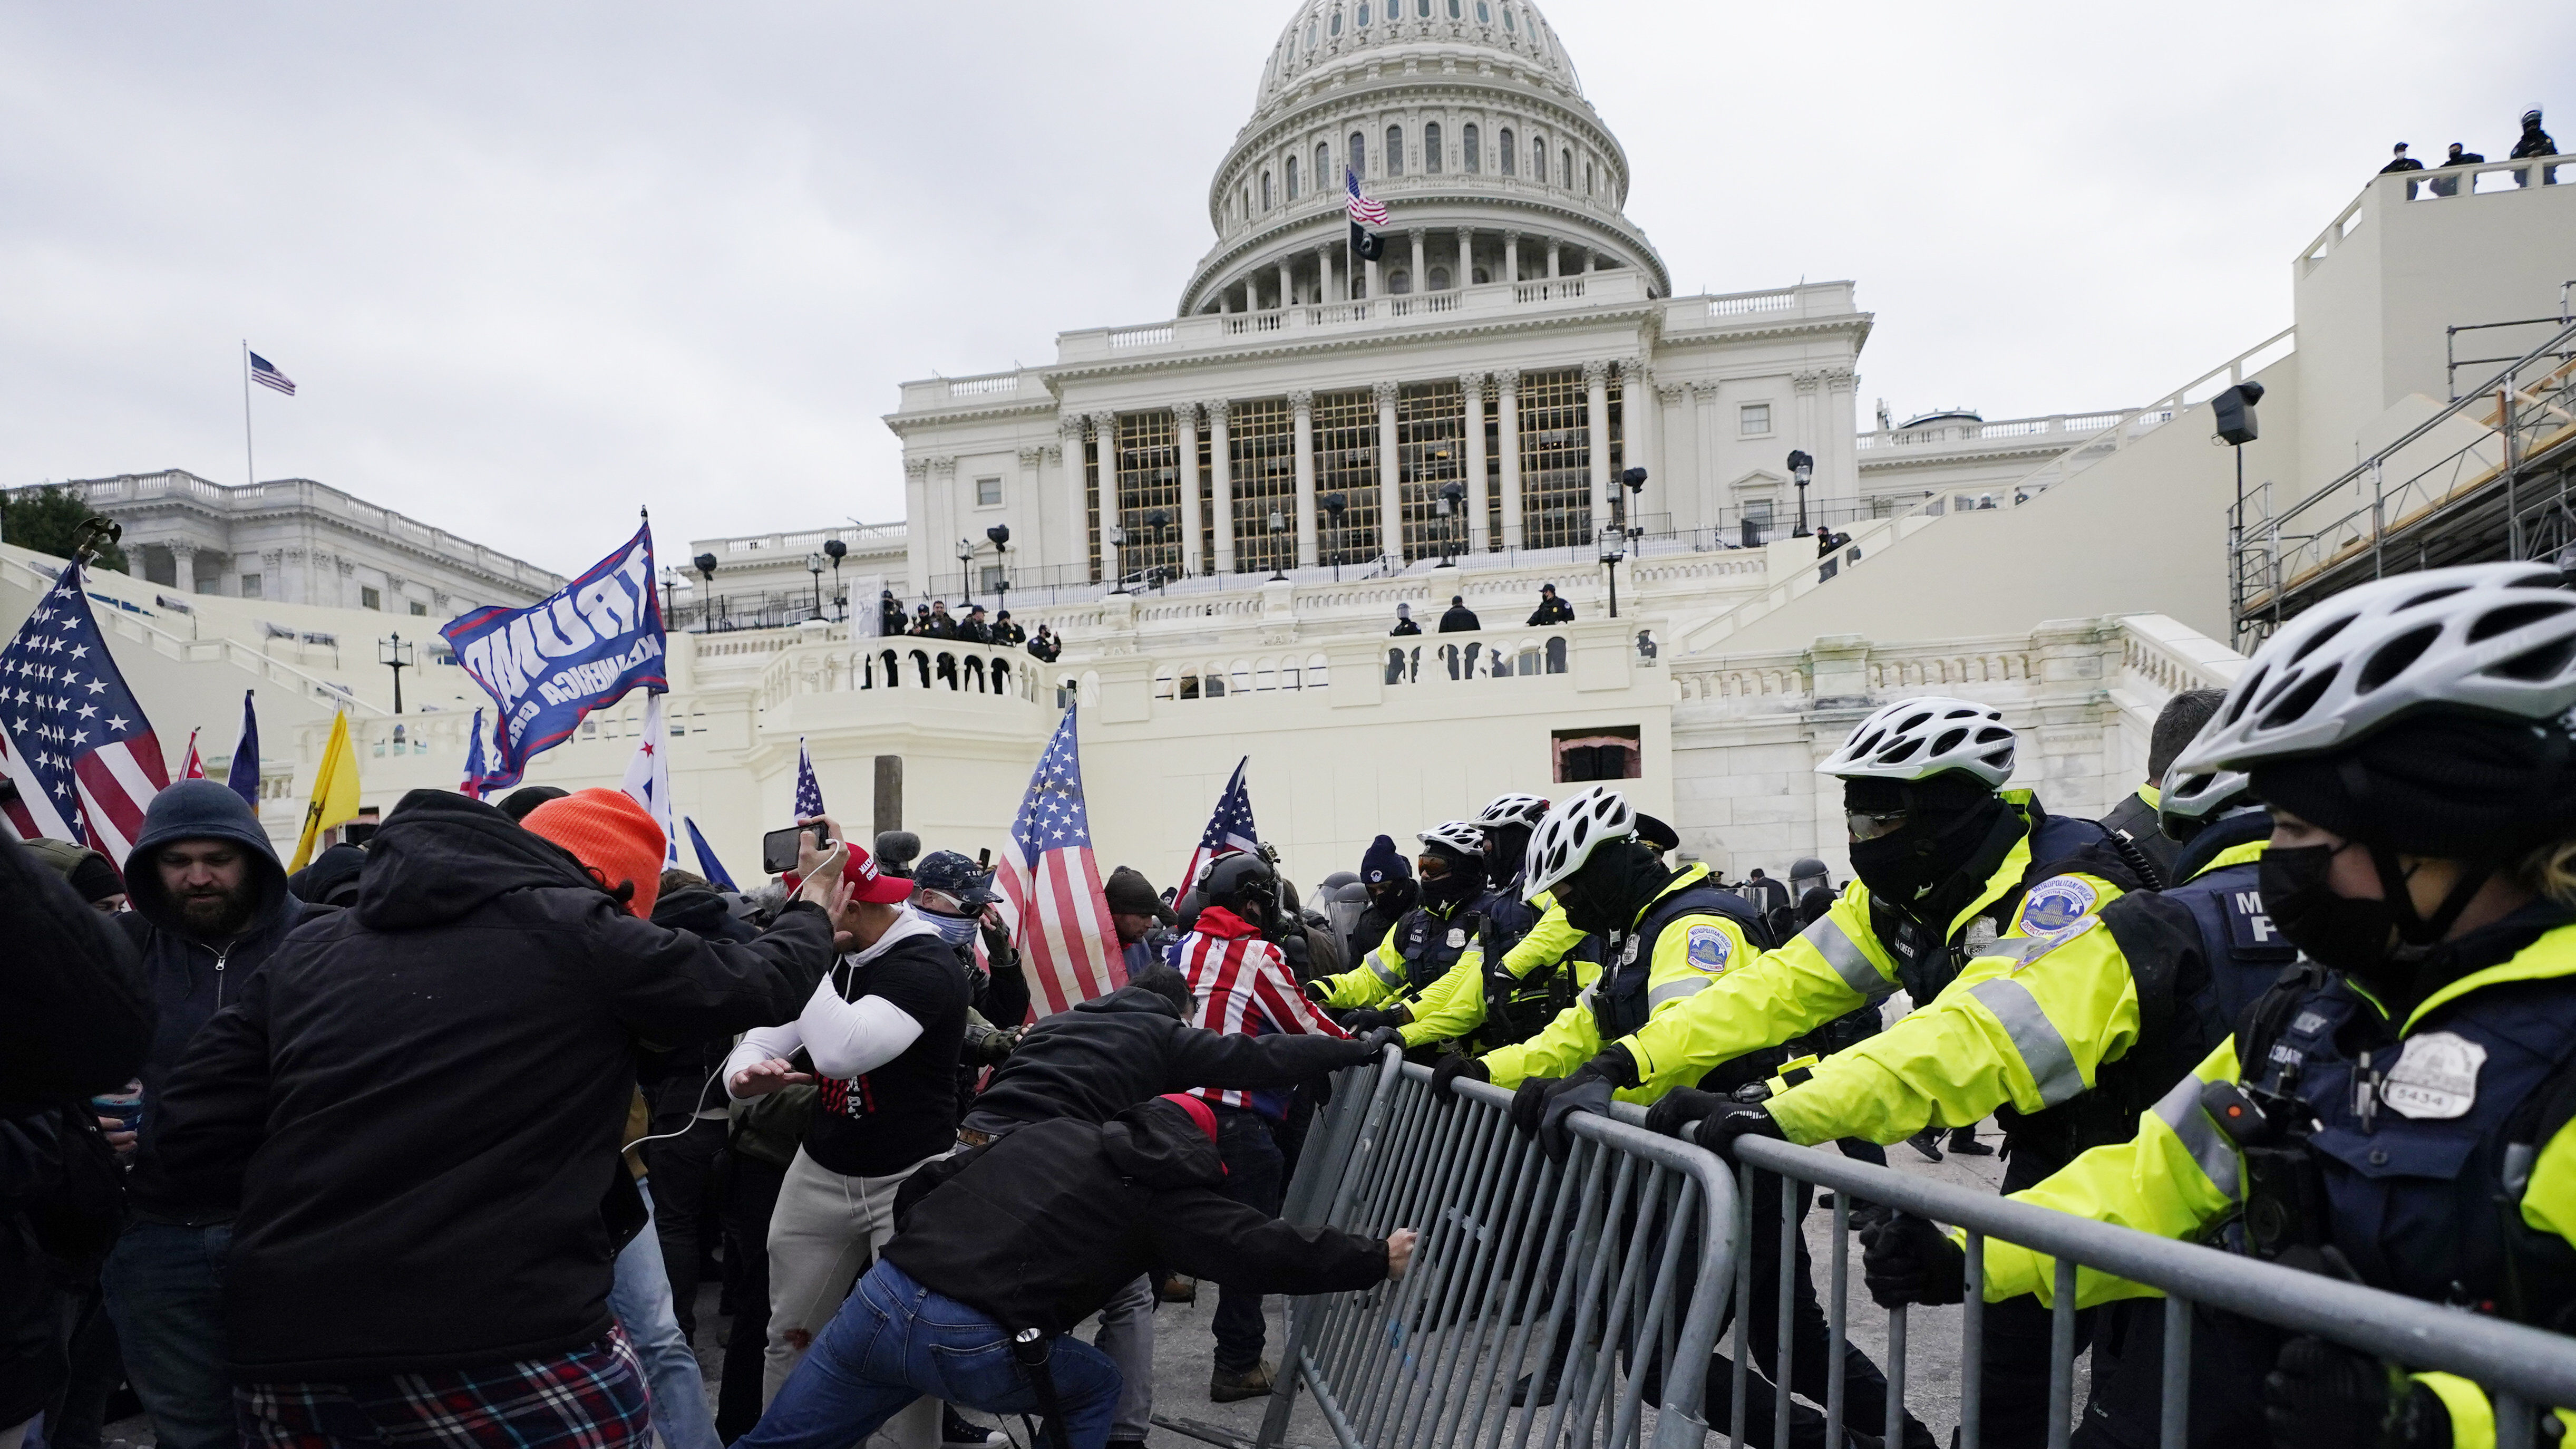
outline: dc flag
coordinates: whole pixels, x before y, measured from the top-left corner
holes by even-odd
[[[1091,848],[1079,761],[1075,710],[1069,709],[1034,772],[998,867],[999,882],[1020,923],[1029,966],[1033,1016],[1044,1017],[1124,986],[1124,964]]]
[[[242,731],[230,764],[227,786],[258,811],[261,769],[259,741],[253,691],[245,690]]]
[[[67,565],[0,655],[0,773],[17,786],[16,796],[0,807],[0,830],[18,839],[52,838],[89,846],[122,869],[152,798],[169,783],[161,745],[104,644],[79,578],[78,561]]]
[[[800,737],[798,772],[796,781],[794,806],[795,818],[801,821],[821,817],[826,813],[819,787],[804,740]]]
[[[1246,778],[1248,755],[1238,764],[1178,885],[1183,895],[1193,888],[1201,872],[1219,853],[1256,851],[1258,843]]]
[[[666,640],[656,586],[649,523],[625,545],[555,594],[527,608],[487,607],[452,621],[441,630],[466,672],[491,695],[497,707],[495,770],[482,781],[487,792],[519,784],[531,758],[568,737],[589,712],[615,703],[634,687],[667,691]]]

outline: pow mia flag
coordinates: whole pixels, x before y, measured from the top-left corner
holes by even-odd
[[[492,696],[498,708],[496,769],[481,782],[485,791],[517,785],[532,757],[569,736],[590,711],[614,704],[635,686],[667,691],[665,630],[654,585],[655,570],[649,522],[626,544],[552,596],[524,609],[490,606],[453,620],[440,631],[453,648],[459,665]]]

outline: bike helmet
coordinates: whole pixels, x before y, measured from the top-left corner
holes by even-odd
[[[1961,771],[1997,789],[2014,773],[2016,736],[1995,707],[1953,698],[1926,697],[1890,703],[1865,719],[1834,754],[1816,768],[1816,773],[1848,779],[1880,779],[1904,783],[1918,782],[1951,771]]]
[[[1553,806],[1533,832],[1526,856],[1524,890],[1530,896],[1553,889],[1580,870],[1604,843],[1634,837],[1638,817],[1622,794],[1605,786],[1594,786]]]
[[[1426,847],[1440,847],[1466,857],[1475,857],[1480,855],[1484,832],[1477,824],[1460,821],[1448,821],[1416,836],[1420,843]]]
[[[2172,766],[2180,774],[2247,769],[2346,748],[2404,716],[2435,708],[2533,722],[2557,720],[2576,707],[2576,599],[2558,569],[2541,563],[2495,563],[2429,570],[2353,587],[2308,609],[2261,647],[2211,723]]]
[[[2175,841],[2186,841],[2213,821],[2242,809],[2260,808],[2252,793],[2250,776],[2242,771],[2187,773],[2176,767],[2168,775],[2160,793],[2158,811],[2161,832]]]
[[[1518,825],[1534,829],[1545,817],[1551,803],[1543,798],[1524,793],[1507,793],[1496,797],[1484,806],[1473,823],[1481,826]]]

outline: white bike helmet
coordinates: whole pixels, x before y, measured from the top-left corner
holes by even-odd
[[[1839,750],[1816,768],[1816,773],[1848,779],[1880,779],[1911,783],[1950,771],[1961,771],[1999,789],[2014,771],[2016,736],[1995,707],[1953,698],[1926,697],[1889,704],[1872,714],[1857,727]]]
[[[2158,813],[2161,830],[2169,838],[2183,842],[2216,819],[2243,809],[2261,808],[2251,794],[2251,777],[2242,771],[2186,772],[2177,768],[2169,771],[2159,795]]]
[[[1484,833],[1478,825],[1461,821],[1448,821],[1418,835],[1417,839],[1426,847],[1438,845],[1470,857],[1480,855]]]
[[[1637,823],[1636,814],[1622,794],[1605,786],[1595,786],[1554,805],[1532,833],[1525,862],[1524,898],[1555,888],[1581,869],[1603,843],[1633,838]]]
[[[2211,722],[2171,767],[2178,775],[2244,769],[2348,747],[2399,718],[2429,708],[2447,708],[2535,722],[2559,719],[2576,706],[2576,599],[2555,567],[2529,563],[2497,563],[2434,569],[2357,586],[2313,606],[2264,643]]]
[[[1534,829],[1544,818],[1551,805],[1547,799],[1524,793],[1505,793],[1487,803],[1476,817],[1475,823],[1487,827],[1516,824]]]

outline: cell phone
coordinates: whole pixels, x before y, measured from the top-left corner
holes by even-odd
[[[796,870],[799,858],[801,833],[810,829],[821,835],[823,827],[798,825],[766,833],[763,838],[763,870],[768,875],[780,875]],[[830,851],[834,842],[827,840],[817,840],[817,849]]]

